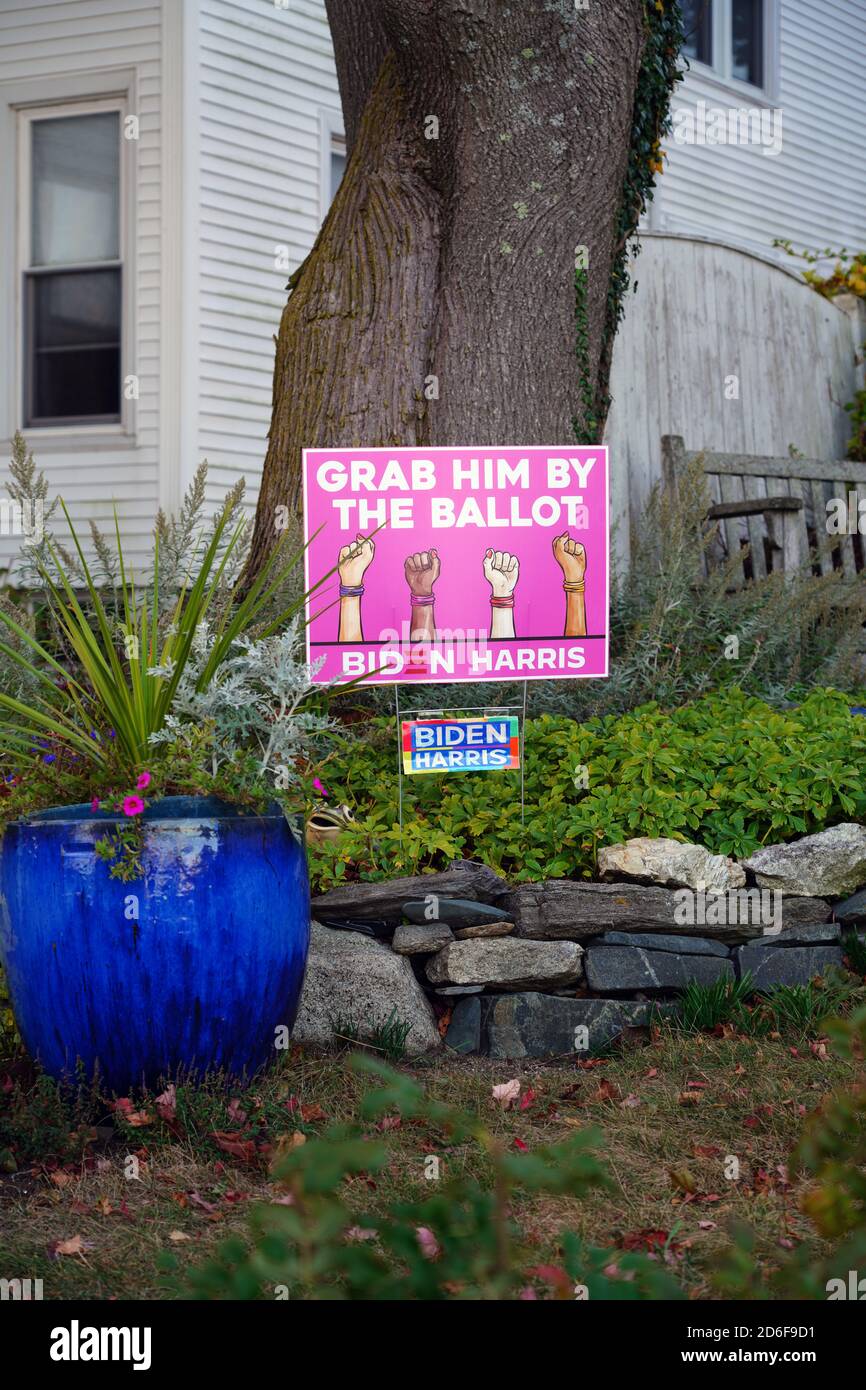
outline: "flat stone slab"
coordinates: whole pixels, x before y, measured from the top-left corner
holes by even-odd
[[[741,863],[753,873],[759,886],[798,895],[828,897],[847,897],[866,883],[866,827],[856,823],[844,823],[788,843],[766,846]]]
[[[620,844],[601,848],[598,855],[599,876],[604,880],[624,878],[670,887],[717,889],[738,888],[746,884],[746,873],[733,859],[714,854],[702,846],[667,838],[637,837]]]
[[[626,883],[602,884],[550,879],[544,883],[520,885],[503,900],[503,906],[516,922],[516,936],[531,939],[567,939],[580,941],[616,930],[630,934],[647,932],[670,936],[695,936],[727,942],[741,942],[761,935],[766,925],[773,925],[780,905],[783,928],[827,921],[831,913],[830,904],[821,898],[781,895],[778,900],[756,888],[732,889],[721,895],[697,893],[689,889],[675,889]]]
[[[752,975],[754,990],[765,993],[781,985],[805,985],[816,976],[822,975],[831,966],[843,967],[843,953],[840,947],[827,945],[782,948],[762,942],[754,942],[739,948],[736,953],[738,974],[742,977],[748,970]]]
[[[710,984],[723,977],[735,978],[732,960],[712,955],[677,955],[667,951],[646,950],[633,946],[598,946],[594,944],[588,950],[586,958],[586,981],[589,988],[601,994],[618,995],[638,992],[656,994],[684,989],[691,982]]]
[[[369,1041],[377,1024],[385,1022],[392,1013],[398,1020],[412,1024],[405,1044],[408,1054],[413,1055],[439,1049],[441,1042],[431,1006],[407,959],[395,954],[388,944],[357,933],[333,930],[312,920],[310,946],[299,1012],[292,1033],[293,1042],[326,1046],[332,1043],[338,1026],[350,1023],[357,1027],[361,1038]]]
[[[603,1050],[627,1027],[647,1026],[653,1014],[652,1004],[611,999],[569,999],[542,993],[525,992],[495,996],[487,995],[481,999],[481,1049],[492,1058],[515,1059],[524,1057],[587,1056]]]
[[[410,876],[372,883],[354,883],[338,886],[312,900],[312,912],[339,918],[378,919],[398,923],[403,919],[405,905],[413,900],[425,902],[432,896],[443,898],[466,899],[481,902],[496,902],[508,892],[506,882],[487,866],[466,860],[453,863],[449,869],[434,874]]]
[[[471,984],[511,989],[566,985],[580,979],[583,973],[583,948],[572,942],[545,942],[523,941],[512,937],[498,940],[470,940],[455,942],[442,950],[426,964],[427,978],[434,984],[467,985]]]
[[[631,946],[648,950],[669,952],[680,955],[703,955],[727,958],[729,953],[727,945],[699,937],[645,933],[608,932],[599,937],[592,939],[592,950],[602,946]]]
[[[841,926],[838,922],[829,921],[819,924],[788,927],[777,933],[766,932],[749,945],[773,945],[784,947],[803,945],[813,945],[837,942],[841,939]]]
[[[476,995],[483,992],[484,986],[479,984],[474,985],[461,985],[441,987],[435,989],[435,993],[439,996],[449,996]]]
[[[422,924],[401,924],[397,926],[391,944],[394,951],[402,955],[408,955],[435,952],[455,939],[449,926],[441,921]]]
[[[457,940],[497,938],[512,935],[515,931],[515,923],[505,919],[453,929],[453,936]]]
[[[424,900],[411,900],[405,903],[403,909],[404,914],[410,922],[421,923],[437,920],[454,927],[468,927],[495,923],[508,920],[508,913],[487,903],[479,903],[466,898],[450,898],[434,894],[428,894]],[[436,901],[430,901],[432,896]]]
[[[446,1048],[462,1055],[477,1054],[481,1051],[481,999],[477,995],[459,1000],[456,1004],[444,1040]]]

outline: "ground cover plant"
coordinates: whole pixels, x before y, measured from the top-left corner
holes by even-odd
[[[311,856],[312,875],[322,888],[353,878],[370,879],[440,867],[455,857],[477,858],[518,880],[594,876],[599,847],[637,836],[671,836],[701,843],[716,853],[745,857],[764,843],[791,839],[842,821],[866,818],[866,719],[852,713],[847,695],[828,689],[815,689],[795,708],[780,709],[733,687],[667,711],[654,701],[630,713],[578,722],[563,716],[543,715],[527,720],[524,751],[525,824],[521,824],[519,772],[492,777],[469,774],[403,779],[403,833],[399,826],[394,721],[383,717],[364,723],[364,739],[335,750],[318,774],[332,801],[352,806],[356,821],[337,842],[315,848]]]
[[[5,1262],[44,1280],[44,1297],[223,1298],[468,1298],[827,1297],[826,1285],[864,1258],[866,1118],[863,1068],[866,1015],[855,999],[846,1018],[825,1024],[817,1008],[806,1036],[782,1022],[777,1033],[751,1036],[729,1023],[701,1033],[658,1025],[604,1058],[510,1063],[442,1056],[395,1068],[358,1063],[358,1054],[293,1051],[246,1088],[179,1081],[161,1092],[101,1100],[86,1087],[64,1100],[20,1060],[0,1070],[0,1240]]]

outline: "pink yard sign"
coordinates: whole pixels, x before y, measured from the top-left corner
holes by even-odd
[[[607,448],[564,445],[545,447],[470,446],[453,448],[305,450],[303,459],[307,589],[333,571],[308,602],[308,659],[321,663],[315,678],[319,683],[364,676],[376,683],[438,682],[602,677],[608,674],[609,501]]]

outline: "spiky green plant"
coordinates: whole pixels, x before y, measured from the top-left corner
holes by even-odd
[[[238,601],[225,602],[225,581],[244,530],[243,519],[228,529],[234,508],[224,508],[213,528],[193,573],[186,571],[166,613],[160,611],[166,588],[160,576],[160,530],[156,531],[154,571],[146,590],[141,589],[125,560],[116,514],[115,529],[119,577],[116,597],[119,622],[111,616],[64,503],[60,502],[74,545],[73,564],[50,537],[33,562],[61,638],[58,658],[8,606],[0,606],[0,651],[31,685],[28,698],[0,689],[0,706],[9,718],[0,735],[0,752],[10,767],[29,761],[35,741],[47,739],[103,771],[110,756],[131,770],[143,766],[150,738],[164,726],[201,625],[208,623],[213,644],[196,684],[205,691],[239,639],[253,629],[260,640],[284,628],[298,614],[306,595],[274,610],[274,602],[303,553],[303,548],[287,557],[281,542]],[[113,753],[93,731],[111,729]],[[313,593],[329,579],[332,571],[316,583]]]

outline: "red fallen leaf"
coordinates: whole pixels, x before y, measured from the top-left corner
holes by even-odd
[[[231,1120],[240,1125],[243,1125],[247,1118],[247,1113],[242,1107],[239,1098],[232,1098],[227,1105],[227,1112]]]
[[[743,1122],[744,1127],[751,1128],[757,1128],[760,1122],[757,1115],[752,1114],[746,1117]]]
[[[576,1059],[575,1065],[578,1069],[585,1070],[590,1070],[607,1065],[608,1059],[602,1058],[588,1058],[586,1059]]]
[[[597,1090],[590,1099],[594,1101],[617,1100],[621,1099],[621,1094],[615,1084],[607,1080],[600,1082]]]
[[[244,1163],[252,1163],[257,1157],[257,1151],[255,1141],[249,1138],[242,1138],[242,1132],[227,1132],[213,1131],[208,1135],[222,1151]]]
[[[739,1062],[734,1069],[734,1075],[746,1075],[746,1068]]]
[[[520,1100],[518,1107],[519,1110],[524,1111],[530,1107],[534,1103],[537,1098],[536,1092],[529,1086]]]
[[[300,1111],[302,1120],[306,1123],[311,1123],[327,1119],[326,1113],[319,1104],[314,1103],[309,1105],[302,1105]]]
[[[516,1137],[515,1137],[513,1141],[513,1146],[519,1150],[519,1151],[524,1152],[528,1151],[528,1147],[523,1141]]]
[[[109,1107],[120,1113],[126,1122],[134,1127],[138,1127],[152,1123],[153,1117],[143,1110],[135,1110],[132,1101],[128,1098],[120,1098],[113,1103],[109,1102]]]
[[[793,1045],[789,1047],[789,1054],[795,1057],[801,1056],[797,1047]]]
[[[546,1264],[531,1267],[525,1271],[527,1275],[538,1279],[556,1288],[566,1290],[571,1294],[573,1287],[573,1280],[562,1267]]]
[[[386,1116],[374,1127],[379,1131],[389,1131],[401,1127],[402,1121],[401,1116]]]
[[[134,1222],[135,1218],[129,1208],[125,1199],[123,1199],[120,1203],[117,1209],[120,1214],[129,1221]]]
[[[184,1210],[189,1204],[189,1199],[186,1193],[181,1191],[172,1193],[172,1199]]]
[[[723,1150],[720,1146],[712,1145],[700,1145],[694,1142],[692,1146],[694,1157],[714,1158],[722,1154]]]
[[[198,1193],[193,1191],[187,1194],[177,1194],[178,1197],[183,1196],[188,1196],[188,1201],[193,1205],[209,1214],[212,1214],[218,1211],[218,1206],[202,1198]],[[187,1202],[183,1202],[179,1204],[185,1206]]]
[[[686,1084],[687,1088],[696,1089],[706,1089],[709,1083],[702,1081],[689,1080]]]
[[[792,1240],[784,1237],[779,1239],[778,1244],[781,1247],[787,1250],[794,1250],[796,1247],[796,1243]]]
[[[657,1068],[651,1068],[646,1072],[644,1074],[644,1079],[655,1079],[659,1074]]]
[[[630,1251],[645,1250],[654,1251],[663,1249],[668,1243],[670,1235],[668,1231],[656,1228],[645,1228],[640,1230],[627,1233],[621,1236],[617,1243],[619,1248]],[[677,1242],[671,1242],[671,1249],[677,1249]]]
[[[90,1213],[90,1206],[85,1202],[75,1199],[70,1205],[70,1209],[74,1214],[89,1215]]]
[[[811,1054],[821,1060],[826,1060],[829,1054],[826,1040],[823,1039],[809,1043]]]
[[[300,1107],[300,1098],[293,1094],[292,1093],[285,1102],[285,1106],[289,1110],[290,1114]]]
[[[238,1203],[247,1200],[248,1196],[246,1192],[230,1190],[224,1193],[223,1196],[223,1200],[228,1203]]]

